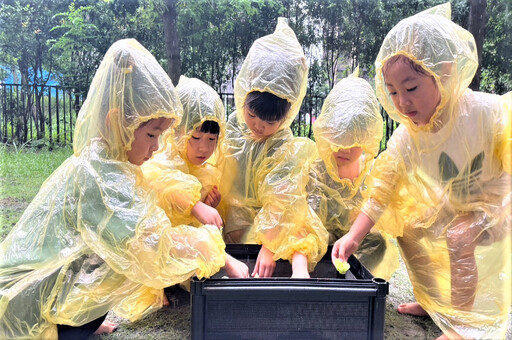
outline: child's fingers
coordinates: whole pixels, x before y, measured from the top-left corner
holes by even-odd
[[[251,272],[251,276],[256,277],[254,276],[259,275],[259,260],[257,260],[254,268],[252,274]]]
[[[333,264],[334,264],[336,259],[339,259],[344,262],[346,261],[344,254],[344,252],[341,252],[340,249],[340,243],[338,242],[336,242],[333,247],[332,249],[331,258]]]
[[[273,272],[273,268],[271,266],[267,266],[265,269],[264,273],[264,277],[272,277]]]

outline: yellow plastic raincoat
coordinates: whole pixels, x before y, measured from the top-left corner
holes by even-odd
[[[511,242],[510,238],[511,196],[510,166],[511,124],[511,93],[501,96],[471,91],[468,87],[477,69],[477,51],[472,34],[450,21],[450,5],[444,4],[401,21],[387,34],[376,60],[376,88],[378,98],[390,116],[401,124],[388,142],[387,150],[379,156],[372,172],[369,198],[362,211],[374,221],[378,220],[386,208],[390,207],[394,214],[379,224],[385,230],[398,238],[400,249],[407,266],[417,301],[428,313],[445,334],[453,336],[454,332],[466,338],[500,339],[505,337],[511,292]],[[382,69],[387,59],[397,54],[406,55],[434,77],[441,94],[441,100],[429,123],[424,126],[417,126],[397,110],[386,88]],[[451,303],[451,291],[462,288],[451,283],[452,277],[447,235],[453,232],[453,226],[461,220],[466,229],[458,237],[473,228],[480,230],[475,253],[477,272],[470,270],[464,281],[477,284],[474,304],[471,309],[465,311]]]
[[[220,189],[222,198],[220,210],[225,222],[224,230],[227,242],[240,241],[229,239],[229,232],[245,229],[245,236],[241,242],[262,244],[274,253],[274,259],[292,259],[294,252],[301,252],[307,256],[311,269],[327,250],[328,234],[317,217],[308,206],[305,188],[307,182],[309,165],[315,159],[316,149],[314,142],[306,138],[294,138],[290,128],[291,123],[298,113],[306,91],[308,69],[303,51],[295,35],[284,18],[279,18],[275,32],[256,40],[250,49],[235,83],[235,99],[236,111],[229,116],[225,142],[226,154]],[[247,94],[252,91],[269,92],[290,102],[291,107],[279,129],[275,134],[262,141],[254,139],[244,120],[244,104]]]
[[[107,52],[92,82],[87,98],[80,111],[75,130],[74,153],[47,179],[14,228],[0,245],[0,339],[34,338],[57,339],[57,324],[79,326],[101,317],[113,308],[120,315],[134,320],[162,306],[162,288],[182,281],[194,275],[208,276],[224,265],[225,253],[220,231],[214,226],[199,228],[185,226],[173,227],[162,209],[158,208],[155,195],[145,188],[139,167],[128,162],[126,153],[134,139],[134,130],[142,123],[158,117],[167,117],[179,122],[182,110],[170,79],[151,54],[133,38],[115,42]]]
[[[321,113],[313,125],[313,130],[317,148],[320,156],[313,164],[310,171],[310,179],[307,186],[308,202],[329,232],[331,244],[347,233],[360,211],[363,201],[362,191],[366,188],[364,182],[379,151],[383,130],[383,123],[378,103],[373,90],[369,83],[356,75],[343,79],[333,87],[323,104]],[[389,237],[378,232],[372,232],[365,237],[355,254],[363,265],[372,272],[374,276],[389,280],[392,274],[398,267],[398,251],[395,245],[389,242]],[[333,154],[340,149],[348,149],[353,147],[361,147],[363,152],[359,159],[360,165],[360,173],[354,180],[339,177],[337,164]]]
[[[198,79],[181,76],[176,90],[183,106],[183,117],[174,132],[170,131],[166,138],[167,145],[150,160],[141,167],[146,179],[157,193],[160,203],[170,218],[173,225],[184,224],[199,226],[202,224],[190,213],[192,209],[199,200],[203,201],[214,186],[219,186],[221,174],[219,168],[223,155],[222,148],[226,127],[225,109],[221,99],[215,90],[205,83]],[[220,128],[216,148],[212,156],[203,164],[199,166],[190,163],[187,158],[187,152],[188,142],[196,128],[200,127],[205,121],[214,121],[218,123]]]

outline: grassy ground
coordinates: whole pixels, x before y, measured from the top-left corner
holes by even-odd
[[[71,148],[58,149],[51,152],[39,152],[28,149],[20,150],[8,149],[0,144],[0,242],[7,235],[21,215],[28,204],[35,195],[44,181],[72,152]],[[179,290],[171,290],[167,292],[171,305],[135,323],[131,323],[110,313],[108,319],[120,324],[118,330],[110,335],[95,336],[94,340],[126,339],[137,340],[174,340],[190,338],[190,304],[188,295]],[[390,280],[390,292],[387,299],[386,313],[385,338],[399,340],[412,339],[421,340],[434,339],[442,334],[429,317],[415,317],[402,315],[396,312],[396,308],[400,303],[413,301],[412,287],[409,280],[403,262],[400,268]],[[509,332],[506,340],[512,340]]]
[[[50,152],[24,148],[20,149],[8,148],[0,143],[0,242],[5,237],[15,224],[27,206],[36,194],[44,181],[60,164],[72,154],[72,148],[61,148]]]

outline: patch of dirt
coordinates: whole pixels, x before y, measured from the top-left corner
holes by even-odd
[[[9,232],[19,219],[29,203],[24,200],[16,198],[11,197],[8,197],[0,199],[0,242],[6,237]]]
[[[3,210],[24,211],[28,205],[28,203],[24,200],[23,200],[16,198],[11,197],[8,197],[0,199],[0,209]]]

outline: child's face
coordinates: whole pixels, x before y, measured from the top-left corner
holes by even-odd
[[[350,165],[359,160],[360,157],[363,151],[361,147],[351,147],[353,148],[343,149],[339,149],[338,151],[334,152],[333,152],[338,168]]]
[[[249,108],[245,107],[244,110],[244,118],[246,123],[248,127],[255,136],[256,138],[261,139],[265,139],[277,132],[280,126],[281,121],[266,121],[262,120],[253,113]]]
[[[139,166],[151,158],[154,151],[158,150],[159,146],[159,137],[170,125],[173,119],[161,117],[163,118],[153,119],[140,126],[135,130],[134,135],[135,138],[131,145],[131,150],[127,151],[128,161]]]
[[[441,98],[440,92],[433,78],[433,77],[421,74],[414,70],[404,60],[400,59],[388,66],[384,75],[386,85],[394,104],[400,113],[410,118],[416,125],[421,126],[429,123]]]
[[[200,131],[200,128],[197,128],[192,134],[188,141],[187,153],[186,155],[189,162],[195,165],[200,165],[204,163],[212,155],[215,150],[217,144],[218,136],[217,134],[213,134]]]

